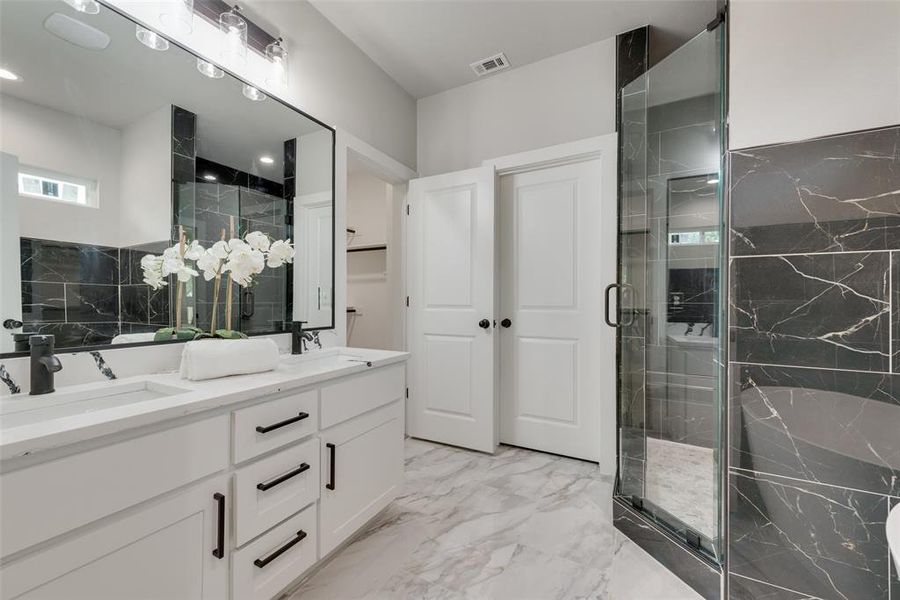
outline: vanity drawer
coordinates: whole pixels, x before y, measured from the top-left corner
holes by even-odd
[[[319,438],[314,438],[240,469],[235,473],[235,531],[236,545],[240,546],[248,541],[316,500],[319,494]]]
[[[234,464],[240,463],[315,433],[318,420],[318,390],[310,390],[259,404],[233,412],[233,448]]]
[[[3,557],[169,491],[227,467],[228,435],[227,414],[68,456],[4,474],[0,478],[0,535]]]
[[[232,553],[232,600],[269,600],[275,597],[314,564],[317,559],[317,520],[316,505],[311,505],[279,526],[243,548]]]
[[[382,368],[346,379],[334,384],[323,387],[321,391],[321,428],[324,429],[404,397],[405,391],[405,367],[401,364]]]

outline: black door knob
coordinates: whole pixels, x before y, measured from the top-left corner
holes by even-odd
[[[483,319],[479,321],[478,325],[483,329],[489,329],[490,327],[490,321],[487,319]]]
[[[504,318],[501,322],[501,326],[505,328],[509,328],[510,327],[512,323],[510,319],[508,318]]]
[[[14,329],[19,328],[23,326],[22,322],[15,319],[7,319],[3,321],[3,327],[7,329]]]

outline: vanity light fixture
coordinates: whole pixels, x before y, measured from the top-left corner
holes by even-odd
[[[163,4],[159,17],[160,22],[167,31],[182,34],[189,34],[193,31],[194,0],[166,0]]]
[[[65,0],[63,1],[77,11],[87,14],[98,14],[100,10],[100,6],[96,0]]]
[[[220,29],[225,35],[224,45],[222,49],[222,56],[225,61],[235,61],[242,64],[246,62],[248,44],[247,39],[248,28],[247,23],[239,14],[240,9],[238,5],[234,5],[231,10],[220,14],[219,19],[219,25]]]
[[[169,49],[169,41],[158,34],[139,25],[136,25],[136,37],[140,42],[149,48],[159,51],[165,51]]]
[[[208,174],[203,175],[203,179],[204,179],[208,181],[215,181],[218,179],[215,175],[207,173]]]
[[[0,68],[0,79],[11,81],[17,81],[21,78],[15,73],[5,68]]]
[[[197,60],[197,70],[206,77],[213,79],[221,79],[224,75],[224,71],[212,63],[199,58]]]
[[[269,71],[265,80],[268,85],[273,86],[282,86],[287,84],[287,66],[288,54],[283,44],[283,38],[279,38],[266,46],[265,54],[270,63]]]
[[[251,100],[256,102],[260,102],[266,100],[267,96],[257,88],[248,84],[244,84],[243,87],[242,92],[245,97]]]
[[[274,160],[271,156],[265,155],[258,158],[261,163],[269,165],[274,164]]]

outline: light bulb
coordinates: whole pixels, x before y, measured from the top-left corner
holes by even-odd
[[[87,14],[98,14],[100,10],[100,7],[96,0],[64,0],[66,3],[77,11]]]
[[[169,42],[167,40],[156,33],[138,25],[136,27],[136,36],[139,41],[146,46],[154,50],[161,51],[165,51],[169,49]]]
[[[266,100],[267,96],[257,88],[244,83],[242,92],[245,97],[251,100],[256,102],[260,102]]]
[[[224,71],[212,63],[203,60],[199,58],[197,60],[197,70],[206,77],[213,79],[221,79],[224,75]]]

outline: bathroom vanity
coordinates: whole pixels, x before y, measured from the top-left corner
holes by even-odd
[[[3,598],[107,598],[140,597],[249,600],[275,598],[347,540],[396,497],[403,477],[404,402],[406,353],[350,349],[332,349],[301,356],[285,356],[276,371],[201,382],[184,381],[175,374],[153,375],[64,388],[43,397],[3,398],[0,419],[2,461],[0,465],[0,594]]]

